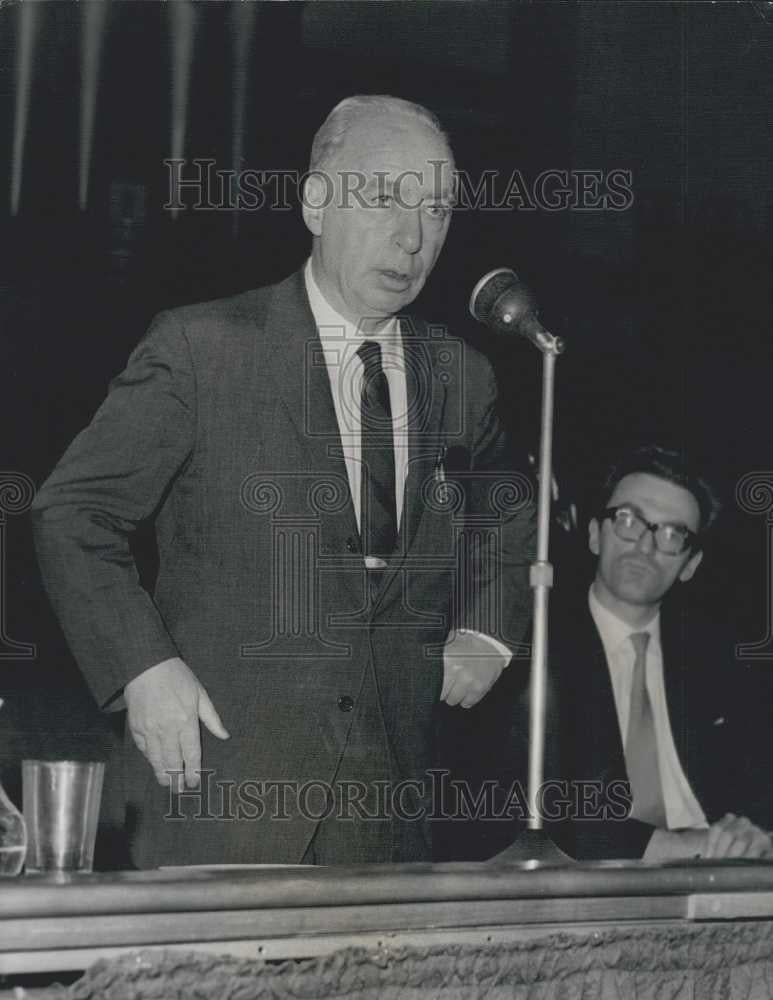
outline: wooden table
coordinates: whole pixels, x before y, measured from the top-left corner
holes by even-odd
[[[636,862],[602,863],[561,868],[482,864],[375,866],[337,868],[181,869],[72,876],[28,876],[0,883],[0,974],[83,970],[96,960],[141,948],[178,948],[274,959],[321,955],[349,945],[378,946],[505,942],[561,931],[582,933],[612,926],[686,924],[699,921],[773,921],[773,863],[734,862],[657,866]]]

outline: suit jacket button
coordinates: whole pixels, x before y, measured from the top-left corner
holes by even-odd
[[[346,540],[346,548],[349,553],[354,553],[357,547],[355,541],[353,537],[349,536]]]
[[[354,706],[354,701],[349,695],[343,695],[338,700],[338,705],[339,709],[343,712],[351,712]]]

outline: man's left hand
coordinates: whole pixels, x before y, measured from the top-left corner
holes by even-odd
[[[444,675],[441,699],[450,706],[472,707],[480,701],[492,687],[507,664],[508,658],[483,636],[472,632],[453,632],[446,640],[443,653]]]

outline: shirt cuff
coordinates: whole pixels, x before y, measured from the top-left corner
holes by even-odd
[[[467,634],[476,636],[488,642],[504,659],[503,669],[508,666],[513,656],[512,650],[499,640],[485,633],[480,632],[476,630],[463,628],[460,628],[456,631],[460,634]]]

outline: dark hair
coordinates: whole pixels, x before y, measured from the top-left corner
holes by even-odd
[[[720,512],[722,505],[717,492],[711,483],[692,468],[683,452],[651,444],[632,449],[609,469],[599,495],[597,509],[599,513],[606,509],[617,486],[626,476],[636,473],[653,475],[686,489],[697,501],[700,512],[700,536],[705,535],[715,522]]]

